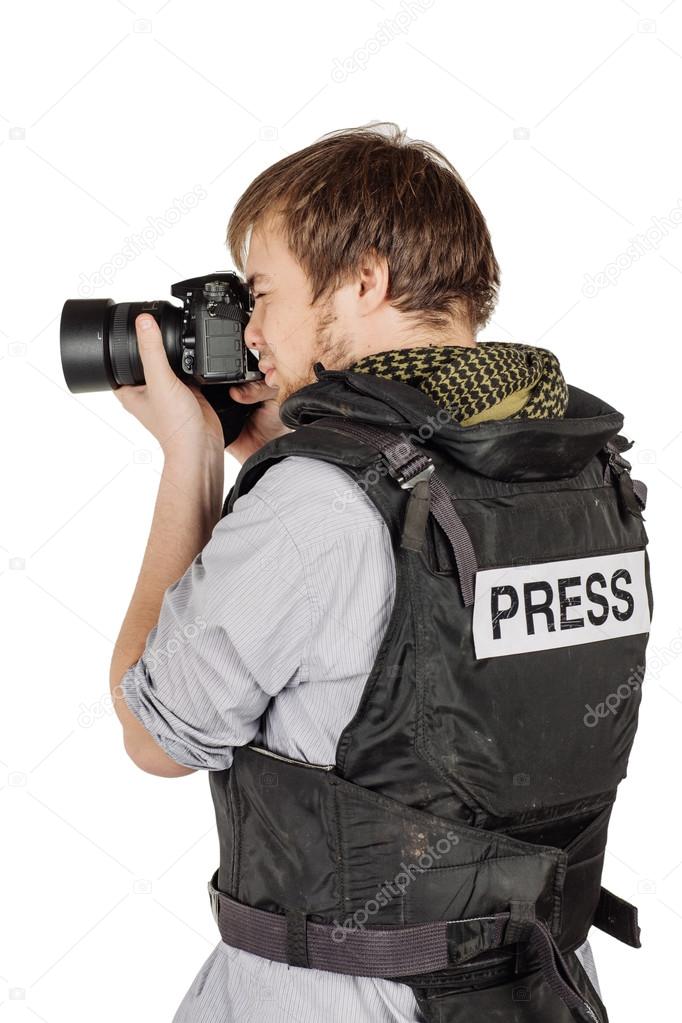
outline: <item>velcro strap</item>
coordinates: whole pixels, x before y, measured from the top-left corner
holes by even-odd
[[[417,551],[421,550],[424,542],[426,525],[430,509],[430,493],[428,481],[420,481],[411,491],[406,507],[401,540],[401,546],[410,550]]]
[[[507,943],[506,931],[509,926],[509,915],[505,913],[489,917],[476,918],[449,922],[447,936],[450,961],[458,965],[486,951],[496,949]]]
[[[510,901],[510,917],[505,932],[505,944],[511,944],[527,939],[535,923],[536,918],[534,902]]]
[[[599,901],[593,922],[594,926],[620,941],[632,947],[637,948],[641,947],[640,930],[638,923],[638,912],[636,907],[608,891],[602,887]]]
[[[549,930],[541,920],[536,920],[529,938],[528,947],[537,957],[545,981],[571,1011],[575,1011],[580,1019],[588,1020],[592,1023],[600,1023],[597,1015],[567,968],[566,964]]]
[[[300,967],[309,967],[307,947],[306,920],[306,913],[295,910],[287,910],[286,915],[286,949],[287,961],[289,965]]]

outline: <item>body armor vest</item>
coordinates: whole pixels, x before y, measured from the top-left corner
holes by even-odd
[[[214,917],[227,944],[291,965],[390,979],[411,985],[425,1020],[554,1023],[585,1020],[607,1023],[607,1011],[575,953],[593,924],[635,947],[640,945],[635,908],[600,887],[608,822],[634,739],[653,601],[643,515],[647,487],[629,476],[622,414],[596,397],[571,385],[565,418],[500,420],[463,428],[419,390],[398,381],[348,371],[327,371],[315,364],[316,381],[290,396],[279,410],[283,422],[295,431],[268,443],[244,463],[222,511],[224,515],[273,463],[292,454],[330,461],[347,472],[379,510],[391,534],[397,585],[390,620],[357,710],[340,737],[333,765],[299,762],[254,745],[235,748],[232,767],[208,774],[219,832],[220,864],[208,885]]]

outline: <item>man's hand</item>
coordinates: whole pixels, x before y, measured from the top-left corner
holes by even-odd
[[[200,447],[224,449],[224,437],[219,417],[195,384],[185,384],[174,373],[168,361],[159,326],[150,314],[140,314],[135,321],[137,340],[145,378],[145,385],[121,386],[112,392],[127,411],[137,418],[157,439],[166,456],[176,448]]]
[[[294,431],[283,424],[279,416],[279,405],[274,399],[279,389],[267,385],[263,379],[230,386],[229,393],[231,398],[242,403],[254,403],[262,401],[263,405],[252,412],[247,419],[239,435],[225,450],[242,464],[254,453],[270,440]]]

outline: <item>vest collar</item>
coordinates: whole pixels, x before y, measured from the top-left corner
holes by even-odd
[[[316,381],[291,394],[280,407],[280,418],[285,425],[293,429],[330,416],[342,416],[356,421],[391,427],[402,427],[414,441],[432,445],[470,470],[484,476],[504,480],[548,480],[576,476],[623,425],[623,415],[599,397],[569,384],[569,403],[564,417],[545,419],[511,419],[483,422],[466,428],[446,417],[446,413],[420,390],[399,381],[349,370],[328,370],[319,362],[314,365]]]

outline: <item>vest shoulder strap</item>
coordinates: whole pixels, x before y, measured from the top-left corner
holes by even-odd
[[[264,474],[268,468],[288,456],[295,455],[320,459],[347,469],[351,472],[362,469],[376,459],[376,452],[365,444],[352,443],[340,446],[338,435],[334,437],[329,430],[320,429],[316,423],[301,426],[290,433],[269,441],[243,463],[235,481],[224,502],[222,512],[223,516],[232,510],[234,503],[238,497],[248,492]]]
[[[380,459],[384,464],[387,473],[401,490],[409,492],[409,500],[401,502],[400,521],[400,546],[416,552],[422,548],[429,513],[433,514],[446,536],[454,557],[464,606],[471,606],[474,601],[474,581],[478,566],[475,550],[469,534],[456,510],[454,501],[444,483],[435,472],[435,465],[426,451],[413,445],[403,430],[392,430],[374,425],[349,421],[341,417],[326,418],[268,443],[244,464],[225,502],[223,514],[230,512],[238,496],[252,487],[270,465],[289,455],[299,454],[322,459],[338,465],[353,475],[360,469]],[[394,533],[395,516],[388,507],[374,484],[370,495]]]

